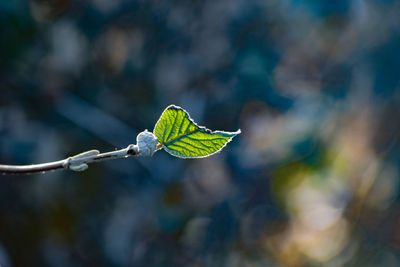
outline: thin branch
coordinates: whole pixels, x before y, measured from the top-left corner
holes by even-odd
[[[39,164],[27,165],[0,165],[0,173],[7,174],[28,174],[40,172],[44,172],[52,170],[63,169],[67,169],[75,171],[82,171],[88,168],[87,164],[95,162],[113,159],[124,158],[135,155],[139,155],[139,149],[137,145],[130,145],[123,149],[118,150],[104,153],[101,153],[97,150],[90,150],[68,158],[67,159]]]

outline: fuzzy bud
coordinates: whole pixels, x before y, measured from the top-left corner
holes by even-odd
[[[139,154],[142,156],[151,156],[155,153],[158,142],[157,138],[154,135],[154,134],[146,130],[140,133],[139,133],[136,139],[137,139],[137,145],[139,150]]]

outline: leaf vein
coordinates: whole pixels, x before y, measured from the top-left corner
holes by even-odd
[[[166,140],[168,140],[170,138],[171,134],[172,133],[176,123],[178,115],[178,113],[174,114],[177,116],[174,116],[174,120],[172,124],[171,129]]]
[[[204,148],[198,147],[193,144],[186,142],[182,140],[179,141],[183,143],[184,143],[197,149],[204,150],[202,151],[208,152],[208,150]]]
[[[171,147],[169,146],[173,146],[180,147],[182,149],[189,151],[189,153],[194,153],[196,152],[185,147],[175,143],[173,144],[172,144],[166,147],[169,148]],[[177,151],[179,152],[179,150],[174,150]]]

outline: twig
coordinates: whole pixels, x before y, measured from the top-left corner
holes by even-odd
[[[39,164],[27,165],[0,165],[0,173],[7,174],[5,173],[14,174],[28,174],[40,172],[44,172],[52,170],[63,169],[67,169],[75,171],[82,171],[88,168],[87,164],[100,161],[112,159],[125,158],[134,155],[139,155],[139,147],[136,145],[129,145],[128,147],[119,150],[103,153],[100,154],[98,150],[90,150],[68,158],[67,159]]]
[[[147,156],[151,156],[160,148],[158,145],[158,141],[154,134],[145,130],[136,136],[137,145],[132,144],[123,149],[104,153],[101,153],[97,150],[92,150],[81,153],[63,160],[31,165],[0,165],[0,173],[5,174],[28,174],[40,172],[45,172],[50,170],[63,169],[67,169],[75,171],[83,171],[87,169],[89,163],[113,159],[124,158],[135,155]]]

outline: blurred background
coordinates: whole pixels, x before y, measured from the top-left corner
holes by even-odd
[[[92,164],[86,172],[58,171],[25,176],[3,175],[0,180],[0,266],[361,266],[400,266],[399,138],[400,134],[400,2],[393,0],[341,0],[335,1],[265,0],[190,0],[92,0],[88,1],[66,0],[0,1],[0,162],[4,164],[28,164],[57,160],[91,149],[109,151],[135,143],[136,134],[145,129],[151,130],[164,108],[170,104],[181,105],[198,123],[214,130],[243,131],[222,152],[206,159],[190,160],[176,159],[162,150],[150,158],[131,158]]]

